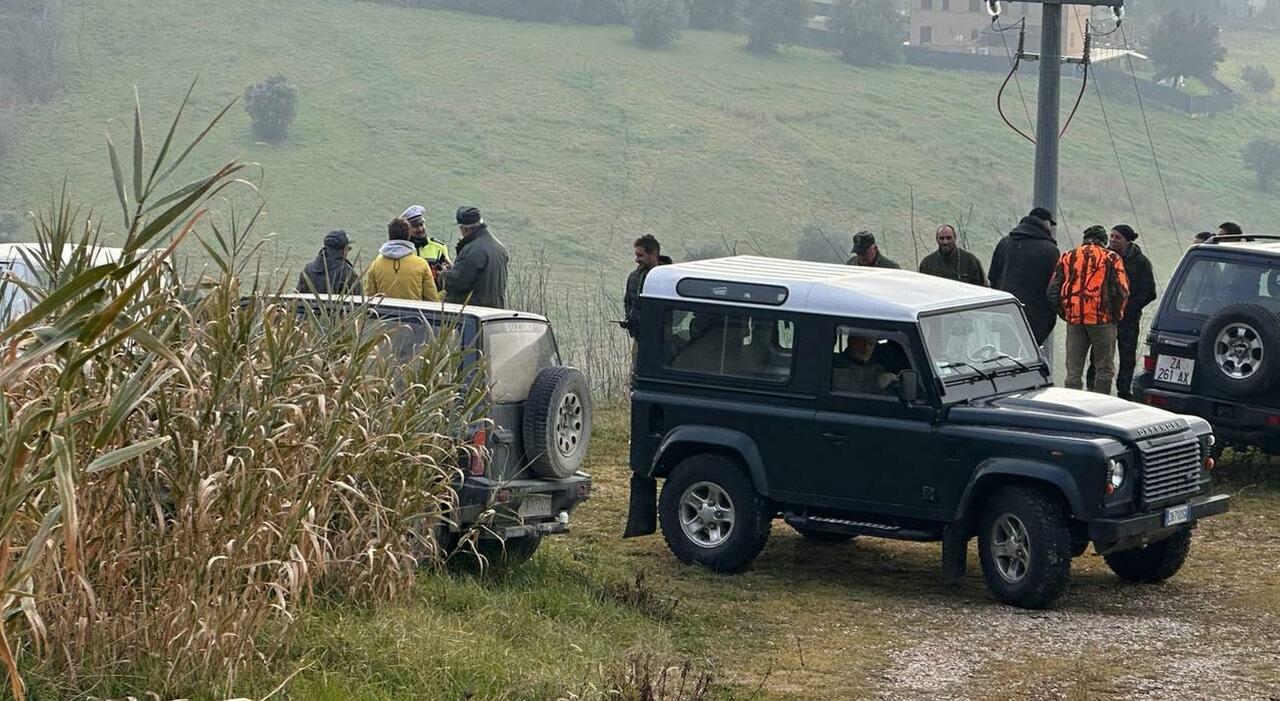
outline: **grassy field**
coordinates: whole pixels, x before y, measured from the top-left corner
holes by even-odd
[[[573,533],[549,540],[531,563],[508,576],[479,578],[463,574],[424,574],[412,604],[378,612],[322,609],[311,613],[281,666],[243,683],[236,693],[260,698],[295,671],[278,698],[347,700],[436,699],[596,699],[630,679],[657,679],[659,669],[670,666],[666,696],[620,698],[774,700],[837,699],[1273,699],[1280,694],[1280,528],[1273,516],[1280,497],[1276,460],[1229,454],[1220,489],[1235,496],[1231,513],[1206,522],[1197,532],[1190,561],[1181,574],[1161,586],[1123,584],[1096,555],[1074,560],[1072,588],[1053,610],[1034,612],[1004,607],[988,597],[972,553],[969,574],[956,585],[940,581],[938,545],[863,539],[845,545],[814,545],[779,523],[757,564],[741,575],[725,576],[677,563],[659,536],[621,541],[627,499],[626,410],[613,407],[600,413],[588,466],[597,483],[592,499],[576,513]],[[711,692],[703,696],[673,694],[683,677],[687,691],[708,674]]]
[[[970,246],[983,255],[1027,207],[1032,148],[999,122],[993,102],[1000,76],[899,67],[869,70],[847,67],[829,55],[795,48],[765,58],[742,51],[742,36],[689,31],[668,52],[637,49],[626,28],[550,26],[338,0],[261,3],[238,0],[194,5],[178,0],[66,1],[66,86],[50,105],[13,108],[15,152],[0,168],[0,210],[22,211],[42,205],[65,176],[74,192],[91,195],[109,229],[118,216],[105,165],[104,129],[123,138],[136,84],[154,134],[193,78],[201,77],[194,113],[206,118],[251,83],[280,72],[299,88],[299,115],[288,142],[276,147],[249,142],[247,116],[237,107],[206,153],[239,154],[262,165],[254,175],[271,204],[264,223],[276,236],[275,261],[294,269],[313,254],[324,231],[337,226],[351,230],[364,261],[382,239],[386,220],[411,202],[427,203],[432,233],[450,235],[452,209],[462,202],[480,205],[500,236],[521,254],[545,247],[554,265],[617,282],[629,266],[628,242],[640,231],[655,231],[677,258],[707,241],[735,241],[739,249],[791,255],[799,230],[810,222],[848,231],[867,227],[882,233],[888,252],[902,262],[916,259],[909,197],[914,189],[917,237],[924,252],[936,222],[964,219]],[[1280,216],[1280,201],[1252,190],[1252,176],[1239,165],[1244,142],[1280,129],[1280,111],[1269,96],[1228,115],[1202,120],[1148,107],[1181,240],[1228,217],[1258,229]],[[1092,90],[1064,141],[1063,206],[1073,236],[1089,222],[1134,220]],[[1165,275],[1181,249],[1169,223],[1136,106],[1109,97],[1107,110],[1134,196],[1145,242]],[[1229,42],[1234,53],[1222,76],[1238,85],[1238,61],[1278,63],[1280,41],[1251,32]],[[1005,107],[1014,120],[1025,120],[1018,91],[1009,89]],[[1027,100],[1034,100],[1033,73],[1022,80]]]

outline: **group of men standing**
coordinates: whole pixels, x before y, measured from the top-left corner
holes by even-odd
[[[1136,360],[1142,310],[1157,297],[1152,265],[1136,242],[1139,234],[1128,224],[1118,224],[1109,230],[1093,225],[1083,232],[1082,245],[1064,253],[1059,250],[1055,235],[1057,223],[1049,211],[1036,207],[997,243],[989,268],[989,281],[978,258],[958,245],[955,228],[945,224],[936,230],[937,250],[921,260],[918,269],[921,273],[1007,291],[1022,301],[1036,344],[1043,344],[1061,317],[1067,324],[1065,371],[1066,387],[1082,389],[1087,378],[1090,390],[1110,395],[1113,384],[1117,395],[1129,400]],[[851,265],[891,268],[901,267],[880,252],[873,235],[864,231],[854,235]]]
[[[457,258],[451,261],[446,243],[427,235],[425,222],[426,208],[414,204],[389,223],[387,241],[381,245],[376,257],[362,276],[358,276],[349,259],[350,239],[343,229],[329,232],[317,257],[302,270],[297,287],[299,292],[367,295],[421,301],[436,301],[499,308],[505,307],[509,257],[506,248],[490,231],[477,208],[468,206],[459,207],[454,216],[461,236],[455,247]]]

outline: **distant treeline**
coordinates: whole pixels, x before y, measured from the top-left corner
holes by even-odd
[[[382,3],[401,6],[446,9],[523,21],[570,23],[593,25],[626,24],[626,0],[375,0]],[[689,26],[698,29],[734,29],[739,23],[738,13],[740,0],[686,0],[689,7]]]

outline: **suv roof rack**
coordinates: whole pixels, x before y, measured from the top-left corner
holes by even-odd
[[[1249,242],[1262,240],[1269,241],[1280,241],[1280,235],[1244,234],[1229,234],[1227,235],[1213,235],[1205,242],[1213,244],[1228,242]]]

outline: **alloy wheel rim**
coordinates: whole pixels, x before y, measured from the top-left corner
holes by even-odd
[[[555,435],[557,450],[564,457],[568,458],[573,456],[580,447],[584,430],[585,416],[583,403],[578,394],[570,392],[562,398],[556,414]]]
[[[689,486],[683,493],[680,499],[679,519],[682,530],[687,538],[700,547],[708,549],[718,547],[728,540],[735,527],[736,515],[733,503],[726,491],[717,484],[703,481]]]
[[[1263,359],[1264,351],[1261,337],[1253,327],[1248,324],[1238,322],[1227,325],[1218,335],[1214,342],[1214,358],[1221,373],[1234,380],[1246,380],[1253,376],[1260,370]]]
[[[1025,578],[1029,569],[1030,557],[1030,539],[1025,526],[1019,518],[1012,514],[1006,513],[997,518],[992,526],[991,541],[991,552],[1001,578],[1011,584],[1017,584]]]

